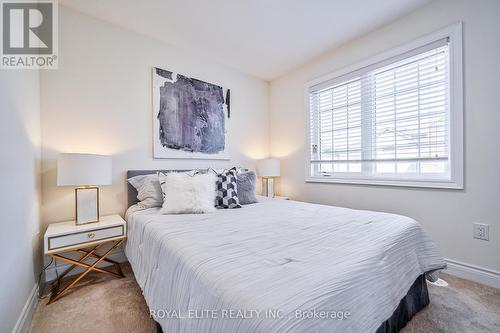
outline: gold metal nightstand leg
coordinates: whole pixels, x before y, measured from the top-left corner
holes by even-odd
[[[82,262],[92,255],[102,244],[100,244],[96,246],[90,251],[86,252],[85,251],[86,255],[78,260],[78,262]],[[60,282],[64,276],[65,276],[71,271],[79,265],[76,264],[72,264],[71,266],[60,275],[59,274],[58,282]],[[60,260],[63,257],[59,257]]]
[[[74,286],[85,276],[92,271],[95,271],[111,275],[117,277],[124,277],[120,270],[120,274],[119,274],[96,267],[100,262],[107,260],[106,257],[117,247],[122,244],[124,240],[122,239],[117,242],[108,250],[101,256],[91,265],[86,264],[81,262],[82,260],[86,259],[93,254],[96,248],[87,253],[83,258],[78,261],[68,258],[62,256],[57,254],[52,254],[53,257],[70,263],[87,269],[83,272],[74,280],[67,286],[62,290],[53,292],[48,303],[49,304],[53,303],[59,299],[70,289]],[[75,267],[71,267],[62,274],[65,274]]]
[[[63,257],[59,255],[53,255],[56,259],[60,259],[73,264],[80,267],[88,269],[92,266],[69,258]],[[120,278],[120,277],[124,277],[122,274],[109,271],[103,268],[100,268],[96,267],[92,269],[96,271],[97,272],[112,275],[112,276]]]
[[[117,270],[118,274],[122,276],[123,278],[123,275],[120,264],[117,262],[113,260],[106,258],[102,260],[106,262],[107,262],[114,265],[114,266]],[[86,256],[92,256],[95,258],[99,259],[103,256],[101,256],[97,254],[93,251],[91,250],[90,252],[83,249],[79,249],[78,252],[86,254]]]

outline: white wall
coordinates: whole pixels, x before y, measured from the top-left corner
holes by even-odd
[[[40,141],[39,76],[38,71],[14,70],[0,70],[0,168],[2,176],[2,185],[0,189],[0,253],[2,253],[2,262],[0,266],[0,332],[10,332],[14,327],[22,310],[34,287],[40,264],[40,243],[39,239],[40,221],[39,211],[40,195]]]
[[[270,88],[271,154],[282,159],[281,193],[301,200],[357,208],[393,212],[410,216],[422,223],[437,243],[445,257],[500,271],[500,129],[500,104],[499,100],[500,78],[500,19],[500,1],[495,0],[469,1],[435,1],[434,2],[384,27],[331,52],[304,66],[272,82]],[[458,21],[464,21],[465,151],[465,190],[441,190],[333,184],[314,184],[304,182],[305,134],[304,88],[307,81],[358,62]],[[490,223],[490,242],[472,239],[472,222]]]
[[[126,194],[125,171],[131,169],[169,168],[174,169],[201,167],[238,165],[253,168],[255,159],[266,158],[269,152],[268,139],[268,83],[232,69],[204,59],[202,54],[194,55],[141,35],[128,31],[60,6],[59,35],[59,69],[41,73],[41,84],[43,196],[44,224],[74,218],[74,193],[72,187],[56,187],[56,159],[59,152],[87,152],[113,155],[113,186],[101,187],[101,214],[119,213],[123,214],[126,208]],[[152,153],[152,66],[160,67],[231,88],[230,146],[232,161],[180,160],[153,160]]]

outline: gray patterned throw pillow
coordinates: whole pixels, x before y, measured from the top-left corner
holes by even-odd
[[[216,189],[216,198],[215,207],[218,208],[230,209],[235,208],[241,208],[238,197],[237,192],[237,172],[235,168],[228,170],[224,170],[221,172],[211,169],[217,176]]]

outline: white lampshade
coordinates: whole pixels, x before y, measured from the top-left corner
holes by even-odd
[[[57,182],[58,186],[81,186],[104,185],[112,185],[112,160],[111,156],[90,154],[68,153],[64,153],[59,155],[57,166]]]
[[[265,159],[259,161],[257,167],[257,171],[259,176],[264,177],[279,177],[280,175],[280,161],[276,159]]]

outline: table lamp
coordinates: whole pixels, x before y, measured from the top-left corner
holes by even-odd
[[[112,185],[112,160],[110,156],[91,154],[69,153],[64,153],[59,155],[57,163],[57,186],[75,186],[76,220],[77,225],[85,224],[99,221],[99,189],[97,185]]]
[[[265,159],[259,161],[257,167],[257,171],[259,176],[263,178],[263,195],[270,197],[275,197],[274,188],[274,177],[280,177],[280,161],[276,159]]]

